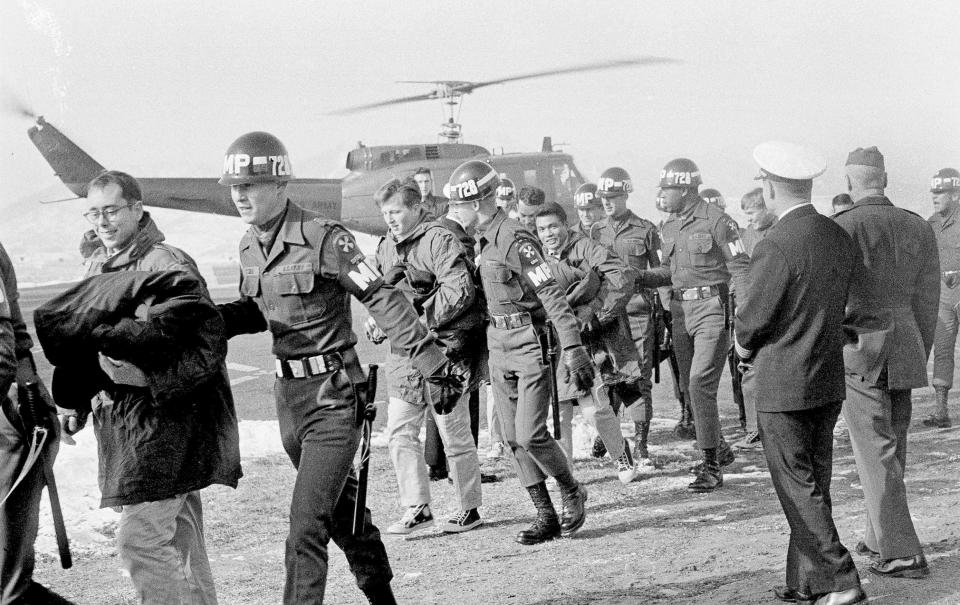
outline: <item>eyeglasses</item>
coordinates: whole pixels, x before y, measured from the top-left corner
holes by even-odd
[[[122,209],[130,207],[130,205],[128,204],[122,206],[112,206],[106,207],[101,210],[93,210],[83,213],[83,215],[91,224],[97,224],[103,215],[109,222],[114,222]]]

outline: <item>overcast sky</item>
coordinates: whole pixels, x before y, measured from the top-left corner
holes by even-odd
[[[218,176],[223,150],[237,135],[253,129],[271,131],[285,141],[298,176],[340,176],[346,154],[360,139],[369,144],[435,142],[442,111],[435,102],[401,105],[346,117],[325,116],[330,109],[426,92],[428,88],[394,81],[445,79],[484,80],[542,69],[644,55],[674,57],[683,63],[548,78],[480,89],[466,99],[461,116],[466,141],[512,151],[537,150],[544,134],[565,145],[590,180],[611,164],[628,168],[638,191],[630,201],[640,214],[651,216],[658,170],[669,159],[684,155],[698,162],[706,182],[736,201],[753,185],[752,147],[765,140],[782,139],[810,145],[828,158],[829,171],[817,181],[816,193],[824,197],[842,191],[842,164],[849,149],[876,144],[885,153],[894,202],[929,215],[928,178],[942,166],[960,166],[960,2],[822,1],[782,2],[449,2],[265,2],[5,0],[0,5],[0,77],[7,97],[16,96],[71,136],[102,164],[141,176]],[[2,205],[55,186],[57,180],[24,134],[31,120],[6,113],[0,119]]]

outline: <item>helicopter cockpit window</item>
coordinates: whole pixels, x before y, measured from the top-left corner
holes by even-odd
[[[573,166],[564,160],[560,160],[553,163],[551,167],[553,176],[554,189],[558,197],[572,197],[577,189],[584,181]]]

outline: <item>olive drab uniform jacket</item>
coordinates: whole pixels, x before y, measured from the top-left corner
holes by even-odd
[[[939,251],[940,267],[941,275],[951,272],[956,272],[953,287],[948,287],[945,281],[941,281],[940,290],[940,305],[951,309],[960,303],[960,209],[956,209],[946,217],[936,213],[928,219],[936,238]]]
[[[844,362],[848,373],[855,373],[875,385],[885,369],[888,389],[911,389],[927,385],[926,363],[933,344],[940,292],[940,266],[936,239],[929,223],[913,213],[894,206],[885,196],[869,196],[855,202],[853,208],[837,213],[833,218],[853,239],[860,251],[860,269],[855,269],[843,327],[852,341],[844,347]]]
[[[352,329],[349,295],[353,295],[365,305],[393,345],[411,357],[413,365],[425,376],[432,375],[446,360],[399,291],[383,283],[382,274],[366,261],[352,234],[338,222],[325,219],[288,201],[271,248],[265,253],[252,227],[241,239],[239,250],[241,267],[240,300],[220,306],[225,322],[228,337],[238,334],[257,332],[269,328],[273,336],[273,354],[280,359],[293,359],[346,351],[356,344],[357,339]]]
[[[660,266],[661,262],[658,253],[661,246],[656,227],[652,222],[637,216],[628,210],[620,220],[609,216],[604,227],[595,230],[600,242],[610,248],[634,270],[639,271]],[[634,286],[633,295],[627,304],[627,313],[638,313],[649,309],[650,297],[642,288]]]
[[[645,273],[640,280],[644,286],[672,285],[676,289],[729,284],[733,277],[735,291],[744,292],[749,258],[741,241],[737,224],[722,210],[700,199],[687,212],[670,215],[662,228],[662,265]]]
[[[5,400],[10,386],[14,382],[17,368],[17,357],[16,352],[20,351],[23,343],[30,339],[24,326],[22,333],[17,329],[18,322],[13,316],[13,308],[17,307],[15,297],[17,293],[16,279],[11,262],[4,248],[0,244],[0,401]],[[21,316],[19,324],[23,324]]]
[[[479,254],[477,262],[490,316],[500,316],[528,312],[537,323],[552,319],[562,349],[582,345],[577,321],[542,254],[539,240],[523,228],[517,221],[507,218],[501,208],[478,235]]]

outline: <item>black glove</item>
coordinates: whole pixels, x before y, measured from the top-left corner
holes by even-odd
[[[405,264],[401,263],[391,268],[383,274],[383,282],[390,285],[395,285],[404,279],[406,266]]]
[[[450,413],[455,407],[465,388],[465,380],[460,367],[448,361],[433,374],[425,379],[424,392],[428,403],[432,405],[437,414],[442,415]]]
[[[566,381],[573,384],[578,390],[589,390],[593,385],[594,369],[590,356],[584,346],[578,345],[564,350],[562,356],[562,360],[566,377]]]

